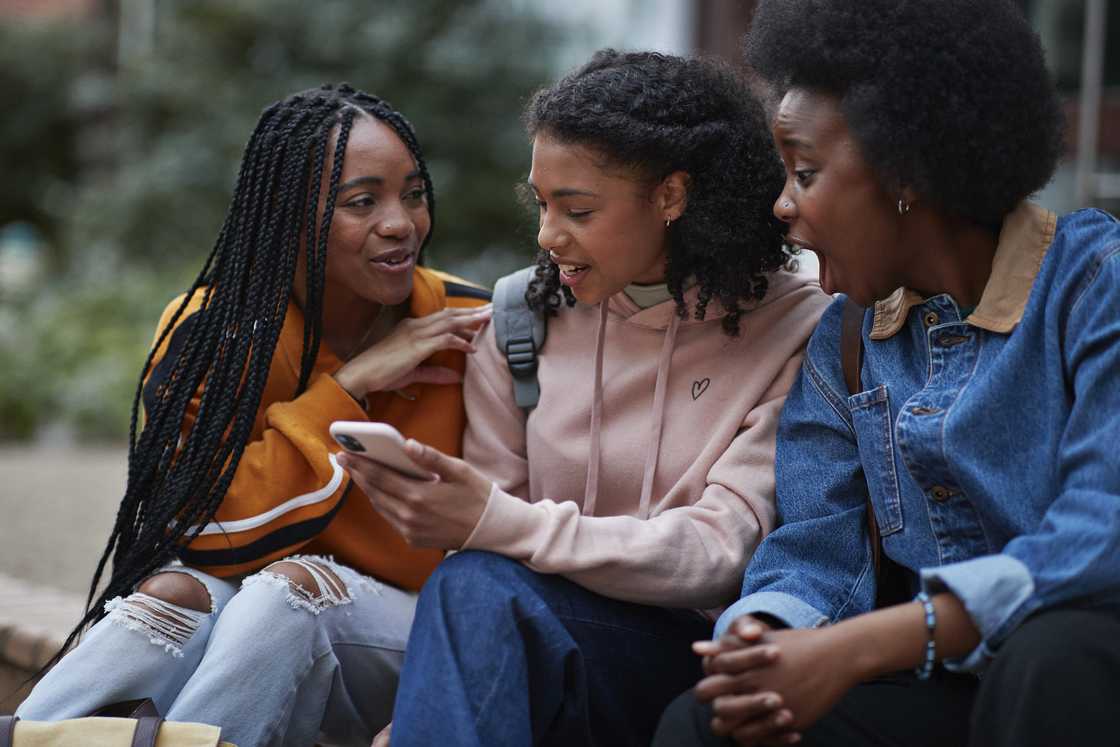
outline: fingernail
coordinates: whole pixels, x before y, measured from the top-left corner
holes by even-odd
[[[761,627],[755,624],[751,624],[744,628],[742,632],[744,636],[756,636],[761,635],[762,631]]]
[[[780,704],[780,699],[775,695],[771,695],[766,697],[764,701],[764,705],[768,708],[777,708]]]
[[[784,726],[792,721],[792,714],[788,710],[784,710],[779,712],[775,718],[775,723],[779,726]]]

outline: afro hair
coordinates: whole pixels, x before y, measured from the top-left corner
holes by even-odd
[[[800,87],[837,96],[851,132],[885,188],[896,193],[907,186],[948,213],[988,226],[996,226],[1018,203],[1048,183],[1062,152],[1063,118],[1040,43],[1017,5],[1006,0],[761,0],[745,43],[746,62],[778,93]]]

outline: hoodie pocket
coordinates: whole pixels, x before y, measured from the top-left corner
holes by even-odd
[[[881,385],[873,389],[850,396],[848,401],[862,464],[881,537],[900,531],[903,525],[900,491],[895,462],[894,435],[887,386]]]

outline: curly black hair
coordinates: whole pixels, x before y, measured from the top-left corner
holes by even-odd
[[[1057,94],[1046,66],[1040,41],[1012,0],[761,0],[745,43],[746,62],[780,93],[794,87],[837,95],[849,128],[885,189],[896,193],[906,186],[947,213],[987,226],[996,226],[1019,202],[1048,183],[1062,151],[1063,121]]]
[[[772,206],[783,186],[784,172],[770,136],[762,107],[742,78],[727,65],[713,60],[684,58],[651,52],[623,53],[608,49],[596,52],[590,61],[555,84],[535,93],[522,116],[530,138],[543,133],[559,141],[591,148],[609,165],[631,169],[641,177],[657,181],[678,170],[690,176],[686,211],[670,226],[666,281],[682,319],[689,315],[683,296],[685,284],[692,276],[700,286],[694,317],[702,320],[713,297],[728,311],[721,324],[728,335],[738,335],[741,302],[762,299],[768,287],[766,274],[781,268],[790,258],[783,246],[783,226],[773,215]],[[531,307],[555,314],[563,300],[570,306],[576,301],[568,288],[560,285],[558,269],[542,249],[538,254],[536,275],[526,296]]]

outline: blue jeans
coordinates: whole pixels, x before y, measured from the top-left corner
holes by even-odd
[[[198,577],[211,596],[210,613],[179,607],[137,593],[110,603],[111,611],[38,684],[16,712],[27,720],[56,720],[86,715],[107,703],[149,697],[168,720],[201,722],[221,726],[223,739],[242,747],[311,745],[318,738],[337,744],[366,746],[389,719],[416,595],[377,582],[326,558],[303,557],[292,561],[329,569],[346,588],[337,590],[324,578],[316,579],[323,593],[309,596],[291,588],[287,579],[266,570],[246,579],[242,586],[182,566],[166,569]]]
[[[506,745],[648,745],[662,709],[701,676],[701,659],[691,651],[690,642],[710,637],[712,624],[696,611],[663,609],[618,601],[595,594],[560,576],[539,574],[514,561],[489,552],[465,551],[447,558],[422,589],[396,700],[392,738],[393,747],[420,745],[499,747]]]

